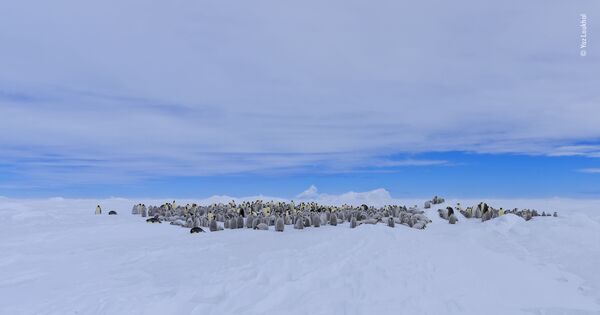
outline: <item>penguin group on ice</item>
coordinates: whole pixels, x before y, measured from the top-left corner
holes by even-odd
[[[349,228],[355,228],[363,224],[374,224],[383,223],[392,228],[399,224],[416,229],[424,229],[431,221],[425,215],[423,211],[413,207],[408,208],[404,206],[391,205],[378,208],[364,204],[358,207],[349,205],[337,206],[327,206],[318,204],[314,202],[303,202],[299,204],[292,202],[279,202],[258,200],[253,202],[248,201],[238,204],[232,201],[226,204],[221,203],[204,206],[193,204],[174,206],[176,202],[166,203],[160,206],[151,206],[147,207],[143,204],[138,204],[133,207],[132,214],[151,217],[145,221],[151,223],[169,222],[171,224],[191,229],[190,233],[204,232],[203,227],[213,232],[229,229],[250,229],[263,231],[268,230],[272,227],[277,232],[283,232],[287,228],[301,229],[310,228],[317,228],[323,225],[340,226],[349,223]]]
[[[417,206],[410,207],[394,205],[375,207],[364,204],[358,207],[349,205],[335,206],[322,205],[315,202],[302,202],[298,204],[292,202],[281,202],[256,200],[252,202],[248,201],[237,204],[233,201],[226,204],[222,203],[217,203],[206,206],[194,204],[176,205],[175,201],[157,206],[147,206],[141,203],[133,206],[132,214],[147,218],[146,223],[161,223],[165,221],[172,225],[189,228],[191,233],[200,233],[205,232],[204,227],[212,232],[221,231],[227,229],[250,229],[262,231],[268,231],[272,226],[275,232],[284,232],[286,227],[302,230],[306,228],[318,228],[324,225],[337,226],[348,224],[351,229],[364,224],[376,224],[381,223],[392,228],[401,225],[416,229],[425,229],[427,225],[432,222]],[[507,210],[491,207],[484,201],[472,207],[463,208],[460,203],[437,210],[439,216],[450,224],[457,224],[459,215],[466,219],[479,219],[483,222],[508,214],[513,214],[519,216],[528,221],[537,216],[558,216],[557,211],[552,214],[544,212],[540,213],[534,209],[517,209]],[[432,200],[425,202],[424,208],[429,209],[434,204],[441,204],[446,201],[436,195]],[[95,211],[96,215],[103,213],[99,204]],[[116,211],[110,211],[108,215],[117,215]]]
[[[499,217],[506,214],[513,214],[521,217],[527,221],[531,220],[533,217],[542,216],[552,216],[548,213],[544,212],[540,215],[536,209],[521,209],[515,208],[511,210],[505,210],[501,207],[496,209],[490,206],[485,202],[481,202],[475,206],[463,209],[459,202],[455,207],[455,208],[449,206],[444,209],[438,209],[439,216],[444,219],[449,221],[450,224],[455,224],[458,220],[454,212],[455,209],[467,219],[479,219],[483,222]],[[554,212],[553,217],[558,217],[557,212]]]

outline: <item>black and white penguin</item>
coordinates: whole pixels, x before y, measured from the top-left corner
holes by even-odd
[[[241,229],[244,228],[244,221],[243,216],[238,216],[237,219],[237,228]]]
[[[192,229],[191,227],[190,233],[198,233],[205,232],[204,230],[199,227],[193,227]]]
[[[113,210],[109,211],[108,215],[117,215],[117,212]]]
[[[451,207],[449,206],[446,208],[447,212],[447,216],[449,217],[454,214],[454,209]]]
[[[102,213],[101,208],[98,204],[95,210],[95,214],[97,215],[100,215]]]
[[[161,221],[158,217],[158,215],[157,215],[154,217],[150,218],[145,221],[148,223],[161,223]]]
[[[395,226],[394,218],[393,217],[389,217],[387,221],[387,225],[390,227],[394,228]]]

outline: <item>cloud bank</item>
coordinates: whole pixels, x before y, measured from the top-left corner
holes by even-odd
[[[578,14],[600,12],[598,1],[494,1],[424,1],[405,3],[394,1],[291,1],[262,0],[249,2],[213,1],[90,1],[60,0],[48,2],[25,0],[0,2],[0,39],[3,47],[0,62],[0,167],[8,176],[48,181],[60,176],[64,182],[123,181],[165,176],[201,176],[250,172],[343,172],[359,169],[385,169],[391,167],[442,165],[448,161],[419,160],[409,156],[425,152],[458,151],[599,157],[600,118],[600,59],[593,43],[584,58],[578,55]],[[391,158],[400,152],[408,158]]]

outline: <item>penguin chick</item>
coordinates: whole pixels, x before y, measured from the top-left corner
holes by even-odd
[[[268,225],[264,223],[261,223],[259,224],[253,229],[258,230],[267,230],[269,229]]]
[[[357,224],[356,217],[352,216],[352,218],[350,220],[350,228],[356,228],[357,226]]]
[[[454,224],[458,221],[457,217],[453,214],[449,216],[449,220],[448,220],[450,224]]]
[[[388,228],[389,227],[394,228],[395,226],[394,218],[393,217],[389,217],[387,221]]]
[[[276,219],[275,226],[275,231],[279,232],[283,232],[284,230],[284,222],[283,218],[279,217]]]

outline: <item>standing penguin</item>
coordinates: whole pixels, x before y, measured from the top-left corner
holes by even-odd
[[[356,217],[354,216],[352,216],[350,222],[350,228],[355,228],[357,225]]]
[[[394,228],[395,226],[394,218],[393,217],[389,217],[387,221],[387,225],[390,227]]]
[[[448,217],[454,214],[454,209],[452,207],[448,206],[446,209],[447,209],[447,215]]]
[[[279,232],[283,232],[284,230],[284,221],[282,217],[278,216],[275,222],[275,231]]]
[[[321,220],[319,215],[317,214],[316,213],[313,217],[313,218],[312,222],[314,227],[320,227],[321,223]]]
[[[101,208],[98,204],[95,211],[96,216],[97,215],[100,215],[102,213]]]
[[[304,220],[300,215],[296,220],[296,222],[294,226],[295,229],[303,229],[304,227]]]
[[[209,230],[212,232],[214,232],[218,230],[218,225],[217,227],[216,219],[215,221],[214,219],[210,221],[209,226]]]
[[[338,220],[337,222],[337,217],[335,213],[331,213],[330,220],[330,225],[335,226],[337,226]]]
[[[454,224],[458,221],[457,217],[453,214],[452,213],[449,217],[449,222],[450,224]]]
[[[147,217],[147,211],[145,206],[142,206],[141,212],[141,216],[143,217]]]

